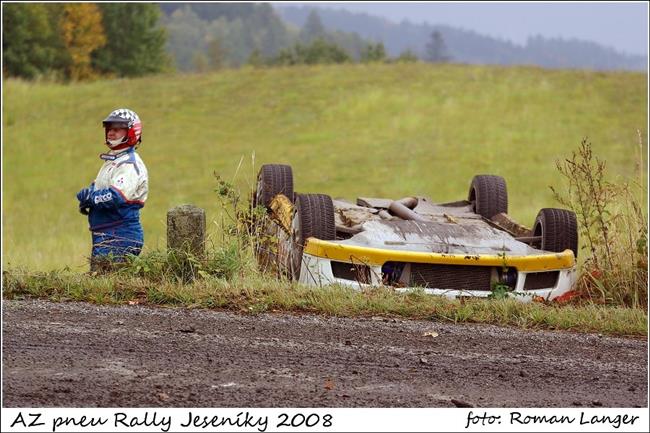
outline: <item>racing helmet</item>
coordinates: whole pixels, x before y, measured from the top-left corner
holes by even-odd
[[[113,111],[104,119],[102,123],[105,130],[105,142],[113,151],[135,146],[141,142],[142,126],[141,122],[137,114],[132,110],[125,108],[120,108]],[[118,143],[109,141],[107,136],[109,128],[116,128],[127,128],[127,133]]]

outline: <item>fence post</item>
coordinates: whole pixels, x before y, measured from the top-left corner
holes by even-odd
[[[205,251],[206,218],[204,209],[191,205],[180,205],[169,210],[167,214],[167,248],[191,254],[191,255],[198,258],[204,257]]]

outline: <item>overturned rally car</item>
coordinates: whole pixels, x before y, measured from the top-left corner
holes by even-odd
[[[562,209],[545,208],[539,211],[532,230],[515,222],[507,214],[508,202],[506,184],[502,177],[493,175],[477,175],[472,180],[467,200],[445,203],[432,203],[428,197],[408,197],[398,200],[358,197],[356,204],[322,194],[300,194],[294,192],[292,169],[289,165],[269,164],[261,166],[253,199],[253,206],[265,206],[269,216],[262,229],[263,234],[257,248],[257,259],[263,268],[273,268],[292,279],[308,285],[342,284],[358,288],[383,285],[403,291],[419,288],[428,293],[451,297],[466,296],[487,296],[499,287],[520,295],[522,300],[529,300],[537,296],[550,300],[571,290],[576,280],[575,266],[578,247],[577,221],[574,212]]]

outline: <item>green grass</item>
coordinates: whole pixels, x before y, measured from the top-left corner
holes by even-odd
[[[142,304],[196,308],[215,308],[247,313],[276,312],[304,312],[342,317],[374,316],[389,317],[400,317],[458,323],[485,323],[533,329],[567,330],[629,336],[647,336],[647,314],[640,309],[590,305],[578,306],[574,305],[560,306],[538,303],[523,303],[513,299],[487,300],[451,300],[418,292],[399,294],[389,289],[379,288],[360,291],[338,286],[323,288],[310,288],[290,282],[252,275],[227,279],[209,277],[196,280],[189,285],[168,280],[160,281],[118,274],[96,277],[75,273],[57,271],[43,272],[27,272],[13,269],[3,274],[4,299],[45,298],[57,301],[85,301],[104,304],[125,304],[132,301]]]
[[[192,203],[206,209],[211,235],[218,241],[219,206],[214,191],[214,169],[231,180],[242,156],[246,159],[236,180],[242,185],[252,181],[251,156],[254,151],[256,165],[273,162],[293,164],[297,192],[325,192],[335,197],[429,195],[435,202],[465,198],[472,175],[482,173],[500,174],[507,179],[512,217],[530,226],[539,208],[556,206],[548,185],[562,186],[553,161],[568,155],[588,135],[597,154],[607,161],[611,177],[633,173],[638,159],[637,129],[647,136],[647,75],[638,73],[612,73],[455,65],[401,64],[352,65],[230,70],[211,74],[159,76],[126,80],[119,79],[67,85],[4,80],[3,147],[3,265],[44,271],[68,266],[76,271],[85,270],[91,242],[85,218],[77,212],[76,191],[92,182],[102,162],[96,156],[105,149],[100,120],[115,107],[127,106],[139,113],[145,125],[141,153],[150,174],[150,196],[142,214],[147,249],[165,247],[166,210],[181,203]]]

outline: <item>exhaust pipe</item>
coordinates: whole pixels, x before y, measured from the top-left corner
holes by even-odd
[[[423,221],[421,222],[429,221],[429,219],[423,217],[412,210],[404,204],[405,199],[401,199],[403,200],[394,201],[390,204],[389,209],[392,213],[398,216],[403,219],[408,220]],[[417,199],[413,198],[407,198],[415,200],[415,205],[412,206],[414,207],[417,205]],[[408,202],[408,204],[412,204],[412,202]]]

